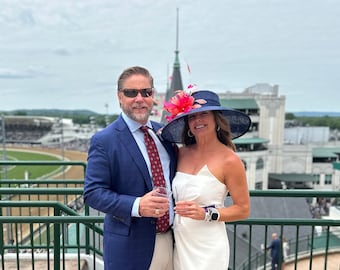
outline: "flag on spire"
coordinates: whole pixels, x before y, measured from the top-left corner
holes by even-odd
[[[191,74],[191,70],[189,64],[187,64],[187,69],[189,74]]]

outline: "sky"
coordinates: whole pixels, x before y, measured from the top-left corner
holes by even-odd
[[[176,45],[176,19],[178,7],[179,29],[179,40],[178,45],[183,85],[196,84],[199,89],[208,89],[220,93],[227,91],[239,92],[258,83],[266,83],[279,86],[279,95],[286,96],[286,112],[313,111],[340,112],[339,72],[340,68],[340,1],[336,0],[225,0],[217,1],[195,0],[122,0],[0,0],[0,111],[27,109],[86,109],[101,113],[115,114],[120,112],[116,97],[116,81],[121,72],[129,66],[140,65],[149,69],[155,79],[155,89],[165,93],[173,67]]]

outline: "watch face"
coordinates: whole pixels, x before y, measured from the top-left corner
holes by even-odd
[[[216,213],[212,213],[211,217],[211,221],[212,220],[216,221],[218,218],[218,214]]]

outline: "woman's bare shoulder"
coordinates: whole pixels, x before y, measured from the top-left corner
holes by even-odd
[[[222,161],[224,164],[224,166],[236,166],[244,163],[242,161],[241,159],[237,153],[232,150],[233,149],[228,148],[228,150],[225,150],[223,156]]]

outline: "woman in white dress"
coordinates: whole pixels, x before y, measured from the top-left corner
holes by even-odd
[[[281,270],[284,270],[285,269],[285,265],[287,261],[288,257],[289,249],[289,245],[285,237],[283,235],[282,239],[283,257],[282,265],[281,266]]]
[[[251,122],[249,116],[238,111],[221,107],[218,96],[213,92],[205,90],[200,90],[192,93],[180,92],[163,106],[171,115],[167,117],[169,122],[161,131],[162,137],[166,140],[182,144],[179,149],[177,173],[172,183],[174,198],[176,203],[173,229],[175,238],[174,265],[174,270],[228,270],[229,258],[229,244],[225,226],[225,222],[246,219],[250,213],[250,203],[244,164],[235,152],[235,147],[231,139],[239,137],[248,131]],[[228,191],[234,204],[224,207],[224,201]]]

